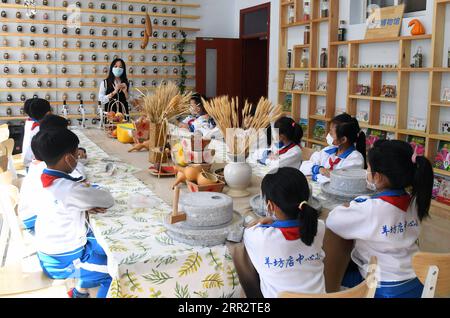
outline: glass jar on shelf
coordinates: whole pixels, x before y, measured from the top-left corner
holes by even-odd
[[[345,20],[340,20],[339,24],[338,35],[338,41],[345,41],[346,39],[346,24]]]
[[[304,49],[303,50],[301,58],[300,68],[308,68],[309,64],[309,55],[308,50]]]
[[[295,23],[295,9],[294,5],[289,5],[288,10],[288,19],[287,23],[290,24]]]
[[[346,66],[346,59],[344,55],[343,56],[343,51],[341,50],[339,50],[338,61],[338,68],[345,68]]]
[[[310,44],[310,27],[308,24],[306,27],[305,25],[304,36],[304,43],[305,45]]]
[[[304,0],[303,7],[303,20],[310,20],[311,16],[311,4],[309,0]]]
[[[322,48],[321,50],[320,59],[320,68],[327,68],[327,50],[326,48]]]
[[[321,14],[321,18],[327,18],[329,14],[329,5],[328,0],[322,0],[321,3],[321,11],[320,9]]]

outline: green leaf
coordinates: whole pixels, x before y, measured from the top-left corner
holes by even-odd
[[[213,274],[207,275],[205,279],[203,280],[202,281],[204,288],[210,289],[213,288],[219,288],[224,286],[223,280],[222,279],[218,273]]]
[[[229,266],[227,266],[227,280],[228,278],[229,285],[231,285],[233,289],[237,286],[239,285],[239,281],[237,273],[235,268],[233,268]]]
[[[178,272],[179,276],[181,277],[197,271],[201,264],[202,260],[202,259],[198,252],[190,254]]]
[[[157,268],[163,264],[166,265],[172,264],[177,261],[177,258],[174,256],[168,255],[170,256],[162,256],[155,259],[154,263],[157,263]]]
[[[201,291],[197,292],[194,292],[195,295],[197,295],[202,298],[208,298],[208,292],[206,291]]]
[[[122,297],[121,292],[121,287],[117,279],[113,279],[111,285],[111,297],[114,298],[120,298]]]
[[[187,285],[183,287],[177,282],[176,284],[175,293],[176,297],[179,298],[190,298],[189,290],[188,289],[188,285]]]
[[[234,295],[234,291],[232,293],[226,294],[224,292],[220,298],[232,298]]]
[[[136,277],[135,273],[131,272],[130,273],[127,269],[126,272],[124,275],[127,279],[128,280],[124,283],[128,286],[129,286],[131,291],[134,292],[136,291],[143,292],[143,290],[141,286]]]
[[[152,273],[148,275],[142,275],[143,278],[150,281],[155,284],[159,284],[159,285],[164,283],[168,280],[173,278],[168,274],[164,272],[158,271],[154,269],[152,269]]]
[[[173,241],[174,240],[170,237],[165,233],[162,234],[155,237],[156,241],[164,245],[174,245]]]
[[[141,259],[147,255],[147,253],[139,254],[135,254],[133,253],[121,261],[119,265],[128,264],[134,264],[138,262]]]
[[[214,252],[210,249],[208,253],[205,255],[211,259],[209,263],[210,266],[214,266],[214,267],[216,271],[222,268],[223,264],[218,258],[215,252]]]

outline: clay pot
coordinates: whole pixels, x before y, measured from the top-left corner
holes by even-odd
[[[201,186],[211,185],[216,183],[218,182],[218,178],[213,174],[203,171],[198,175],[197,182],[198,185]]]
[[[184,168],[180,167],[179,168],[184,174],[186,178],[186,180],[192,182],[196,182],[198,177],[202,170],[201,167],[189,166]]]

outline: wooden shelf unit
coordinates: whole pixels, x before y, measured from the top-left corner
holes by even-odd
[[[302,101],[296,94],[307,95],[309,99],[307,108],[308,130],[305,134],[310,137],[304,139],[309,147],[313,144],[322,144],[312,138],[313,125],[318,119],[327,123],[327,130],[330,124],[325,119],[333,118],[335,114],[337,77],[338,72],[347,72],[347,99],[346,112],[354,116],[357,114],[357,100],[368,100],[370,104],[369,122],[360,122],[360,127],[380,130],[395,134],[396,139],[407,140],[408,135],[426,138],[425,154],[434,164],[434,159],[441,141],[450,143],[450,135],[439,133],[440,109],[450,107],[450,103],[441,101],[441,91],[442,77],[450,72],[450,68],[443,64],[444,56],[447,52],[444,46],[445,30],[445,22],[446,6],[450,4],[450,0],[434,0],[433,28],[429,34],[417,36],[402,36],[391,38],[350,40],[339,42],[337,36],[339,13],[339,0],[329,0],[329,18],[324,19],[320,18],[318,8],[321,0],[312,0],[312,21],[301,21],[303,0],[294,0],[287,2],[282,2],[280,7],[279,86],[279,103],[283,104],[286,94],[292,93],[292,116],[296,121],[300,120]],[[410,77],[416,73],[426,73],[429,77],[429,98],[427,110],[427,126],[426,131],[420,131],[408,129],[408,112]],[[399,48],[397,66],[392,68],[356,68],[351,66],[359,64],[359,49],[362,44],[398,42]],[[431,56],[431,66],[422,68],[411,68],[410,63],[413,55],[411,42],[427,40],[431,41],[431,52],[424,52],[427,56]],[[302,92],[283,90],[286,72],[309,72],[310,85],[308,92]],[[317,83],[317,76],[318,72],[327,72],[326,116],[316,115],[316,96],[310,94],[315,90]],[[315,22],[329,22],[328,45],[328,68],[318,68],[319,44],[320,33]],[[310,44],[306,46],[301,42],[293,48],[287,47],[288,39],[288,32],[291,27],[309,25],[311,29]],[[309,48],[310,64],[308,68],[287,68],[287,49],[299,50],[304,48]],[[384,72],[397,73],[397,98],[391,98],[381,97],[382,76]],[[387,103],[396,108],[397,119],[395,127],[380,126],[381,103]],[[370,96],[355,95],[359,73],[370,73]],[[347,48],[347,68],[337,68],[338,48]],[[289,4],[295,4],[297,17],[295,24],[287,24],[287,13]],[[450,206],[433,201],[433,205],[450,212]],[[435,168],[434,173],[450,177],[450,172]],[[293,61],[297,61],[298,57],[294,54]],[[322,142],[323,147],[327,144]]]

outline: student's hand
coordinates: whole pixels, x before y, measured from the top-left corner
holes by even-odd
[[[119,89],[123,92],[127,92],[128,89],[126,84],[125,83],[121,83],[119,86]]]
[[[87,211],[87,212],[92,214],[103,213],[104,213],[108,210],[104,208],[94,208]]]
[[[114,87],[113,85],[114,88],[113,95],[117,94],[120,90],[121,88],[121,84],[114,83]]]
[[[268,159],[272,160],[276,160],[277,158],[276,154],[272,153],[271,153],[268,158]]]
[[[265,225],[270,224],[272,224],[274,221],[272,217],[263,217],[265,218],[258,219],[251,222],[245,227],[249,228],[259,224]]]
[[[321,167],[319,171],[320,173],[320,174],[326,177],[330,178],[330,170],[328,169],[322,168]]]

